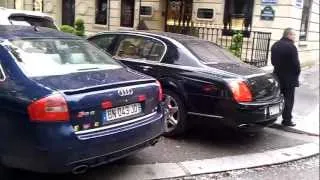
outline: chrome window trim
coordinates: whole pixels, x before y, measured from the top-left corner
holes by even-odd
[[[119,123],[108,125],[107,125],[103,127],[92,129],[86,130],[75,132],[76,135],[81,135],[95,132],[110,129],[121,126],[134,123],[142,120],[143,119],[149,118],[155,115],[156,114],[158,113],[156,112],[152,112],[154,113],[151,113],[147,115],[141,117],[126,121]]]
[[[154,61],[148,60],[146,59],[147,60],[140,59],[140,61],[137,58],[137,62],[145,62],[143,61],[154,62],[161,62],[167,52],[167,46],[163,41],[153,37],[146,35],[141,34],[129,33],[126,32],[124,33],[119,32],[115,33],[108,32],[104,33],[99,33],[94,36],[103,35],[108,35],[106,34],[115,35],[124,35],[135,36],[149,38],[161,43],[164,47],[165,48],[161,56],[159,61]],[[92,38],[93,37],[89,37],[88,39]]]
[[[188,112],[188,114],[193,115],[206,117],[215,118],[223,119],[223,116],[214,115],[206,114],[192,112]]]
[[[0,82],[4,82],[6,80],[6,76],[3,68],[1,64],[0,65],[0,72],[3,77],[4,78],[0,78]]]

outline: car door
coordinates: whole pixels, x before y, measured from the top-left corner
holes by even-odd
[[[161,64],[160,62],[166,51],[166,45],[161,41],[154,38],[145,36],[133,35],[124,34],[120,36],[118,41],[116,50],[112,53],[114,58],[122,62],[131,68],[151,76],[158,78],[160,74]]]

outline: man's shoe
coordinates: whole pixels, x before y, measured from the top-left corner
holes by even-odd
[[[288,126],[293,127],[297,125],[293,122],[291,121],[290,121],[282,121],[282,125],[284,126]]]

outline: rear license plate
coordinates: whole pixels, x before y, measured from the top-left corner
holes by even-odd
[[[138,114],[142,112],[141,105],[140,103],[134,103],[136,104],[132,104],[124,106],[114,108],[106,110],[106,121],[110,121],[127,117]]]
[[[273,105],[275,106],[270,106],[269,109],[269,115],[275,115],[280,113],[280,105]]]

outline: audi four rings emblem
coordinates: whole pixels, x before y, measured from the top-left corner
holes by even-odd
[[[129,88],[121,88],[123,89],[119,89],[118,92],[119,96],[128,96],[133,94],[133,89]]]

